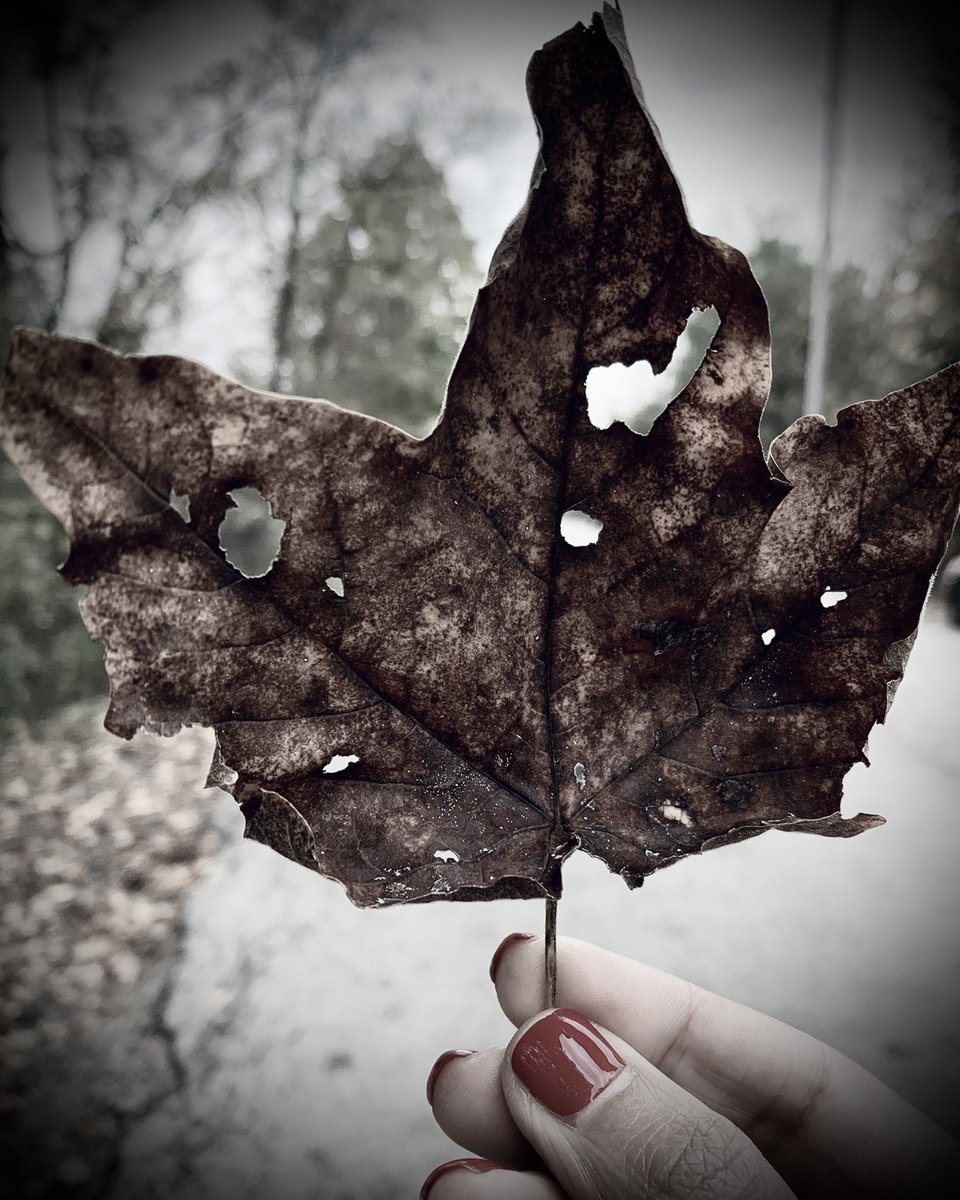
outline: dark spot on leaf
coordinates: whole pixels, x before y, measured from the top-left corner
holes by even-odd
[[[141,382],[150,383],[157,381],[160,377],[161,373],[157,359],[153,358],[146,358],[139,363],[138,370],[138,375]]]
[[[218,530],[219,543],[229,563],[248,578],[260,578],[268,573],[277,559],[286,522],[273,517],[271,506],[255,487],[241,487],[227,493],[235,506],[227,512]]]
[[[248,822],[254,818],[262,806],[263,802],[262,795],[250,795],[239,804],[240,812]]]
[[[687,622],[677,619],[670,619],[664,622],[642,621],[638,622],[631,628],[634,636],[650,640],[654,646],[654,654],[659,656],[679,644],[688,643],[692,640],[695,630],[694,626]]]
[[[749,808],[756,786],[752,781],[738,778],[729,778],[721,781],[717,787],[717,793],[722,803],[737,811],[743,811]]]
[[[687,802],[681,794],[675,794],[665,799],[661,799],[644,805],[644,810],[649,822],[653,827],[666,833],[673,845],[679,847],[694,847],[700,839],[698,833],[697,822]],[[660,851],[650,852],[649,847],[645,852],[645,856],[656,860],[660,855]]]

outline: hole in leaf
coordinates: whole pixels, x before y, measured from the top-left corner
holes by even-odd
[[[694,822],[687,811],[677,805],[665,803],[661,805],[660,811],[663,817],[668,820],[681,823],[687,828],[692,828]]]
[[[190,499],[188,494],[179,495],[171,485],[168,500],[169,505],[180,517],[185,523],[189,524],[191,519],[190,510]]]
[[[456,863],[460,861],[460,857],[458,853],[452,850],[446,849],[441,849],[434,852],[434,858],[438,859],[444,862],[451,862]]]
[[[585,789],[586,781],[586,770],[584,764],[580,762],[577,762],[574,767],[574,776],[577,784],[581,791]]]
[[[228,495],[235,507],[228,510],[218,529],[219,544],[230,564],[248,578],[260,578],[268,573],[277,559],[286,522],[273,517],[271,507],[256,487],[242,487],[230,491]]]
[[[332,774],[341,772],[353,763],[359,762],[359,757],[355,755],[346,755],[334,754],[322,769],[324,774]]]
[[[656,419],[687,386],[701,366],[720,325],[720,319],[716,309],[711,306],[705,309],[693,308],[685,328],[679,336],[670,362],[663,372],[655,374],[648,360],[640,360],[628,367],[621,363],[592,368],[585,379],[589,420],[598,429],[607,429],[617,420],[623,421],[635,434],[647,435]]]
[[[597,543],[603,523],[593,518],[581,510],[571,509],[562,515],[560,523],[560,534],[569,545],[579,547]]]
[[[337,576],[331,576],[326,579],[325,583],[328,588],[340,598],[344,598],[344,586],[342,578]]]
[[[824,591],[820,597],[820,603],[824,609],[832,608],[847,598],[848,592],[841,590],[828,590]]]
[[[761,639],[764,645],[770,645],[776,636],[776,630],[772,628],[765,631],[761,634]]]

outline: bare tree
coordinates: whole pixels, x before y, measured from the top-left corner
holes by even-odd
[[[150,21],[177,7],[176,0],[119,0],[99,7],[75,10],[58,0],[27,10],[6,41],[4,59],[16,81],[4,102],[4,148],[9,153],[13,128],[33,134],[32,152],[44,165],[39,196],[12,197],[10,173],[4,173],[1,201],[6,275],[30,282],[31,302],[15,317],[54,330],[62,328],[71,299],[80,290],[91,294],[74,320],[80,330],[127,352],[138,350],[152,324],[178,316],[184,273],[196,252],[195,226],[205,205],[242,201],[246,195],[244,139],[251,101],[264,84],[254,61],[226,63],[172,89],[158,112],[144,114],[123,77],[124,58]],[[78,278],[79,265],[93,237],[99,238],[94,281]],[[35,207],[49,211],[48,231],[38,234]],[[25,297],[7,292],[7,308],[23,304]]]
[[[311,174],[338,157],[338,147],[331,144],[329,98],[348,68],[360,57],[379,45],[403,23],[404,15],[399,6],[383,0],[332,0],[320,5],[307,0],[263,0],[274,24],[268,55],[276,68],[269,101],[282,116],[284,157],[281,175],[283,179],[283,246],[278,258],[280,271],[272,322],[272,365],[269,385],[274,391],[290,387],[293,375],[293,328],[304,243],[313,230],[306,228],[306,196]]]

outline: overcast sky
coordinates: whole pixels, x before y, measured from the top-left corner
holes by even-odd
[[[801,244],[812,257],[818,245],[824,86],[831,0],[622,0],[626,29],[642,87],[696,227],[748,251],[765,235],[779,235]],[[537,146],[523,83],[530,54],[579,20],[589,22],[594,4],[574,0],[409,0],[418,22],[377,66],[355,76],[357,103],[386,128],[417,102],[429,129],[447,129],[444,159],[453,191],[484,268],[501,232],[523,202]],[[948,48],[946,5],[920,0],[907,4],[848,0],[849,34],[844,70],[834,257],[870,265],[879,263],[911,193],[921,192],[938,166],[939,136],[931,79],[956,67]],[[160,94],[177,78],[185,80],[203,63],[221,58],[232,46],[262,42],[263,11],[256,0],[209,0],[203,5],[183,4],[178,21],[164,11],[126,59],[137,95]],[[264,320],[252,294],[244,297],[227,269],[194,279],[203,324],[188,323],[180,349],[224,369],[239,335],[249,341]],[[448,137],[461,106],[495,105],[506,118],[499,138],[467,153]],[[7,166],[23,179],[27,213],[42,221],[45,205],[34,197],[33,173],[44,177],[45,165],[10,156]]]
[[[778,232],[811,248],[817,242],[825,72],[831,0],[622,0],[624,21],[641,84],[698,228],[748,249],[762,232]],[[364,104],[389,122],[400,97],[420,88],[425,111],[490,100],[514,118],[513,130],[479,155],[457,157],[451,164],[453,189],[485,258],[523,199],[536,147],[523,81],[531,53],[579,20],[588,23],[597,4],[579,0],[407,0],[419,27],[396,47],[387,70],[364,81]],[[955,71],[945,3],[931,1],[847,0],[849,34],[844,64],[837,229],[837,256],[867,262],[876,255],[911,186],[920,186],[935,166],[938,133],[930,84],[935,75]],[[162,80],[237,39],[256,39],[263,20],[256,0],[210,0],[201,7],[187,5],[182,27],[166,19],[142,48],[136,70]]]
[[[697,227],[748,249],[762,232],[779,232],[811,248],[817,243],[825,71],[831,3],[827,0],[804,2],[623,0],[624,21],[641,84]],[[933,170],[937,133],[929,84],[946,34],[942,7],[925,3],[898,5],[851,0],[844,82],[837,217],[837,256],[867,262],[879,251],[910,187]],[[428,58],[438,78],[449,76],[467,93],[473,87],[489,92],[519,117],[517,133],[495,154],[457,168],[454,185],[466,215],[486,250],[523,196],[536,144],[523,86],[526,61],[539,45],[580,19],[588,23],[593,5],[569,0],[489,1],[467,5],[428,0],[430,38],[409,59]]]

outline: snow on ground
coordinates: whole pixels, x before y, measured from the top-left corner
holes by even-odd
[[[535,901],[419,906],[372,912],[353,909],[338,886],[302,870],[259,845],[235,841],[191,896],[185,954],[168,1014],[193,1080],[188,1106],[178,1099],[143,1126],[129,1148],[124,1195],[170,1194],[186,1128],[198,1113],[219,1132],[190,1152],[190,1174],[180,1173],[175,1190],[180,1197],[267,1194],[274,1198],[411,1196],[434,1164],[458,1152],[434,1126],[424,1096],[424,1080],[436,1056],[448,1047],[503,1044],[511,1030],[497,1008],[486,965],[499,940],[514,929],[539,930],[543,911]],[[632,894],[600,864],[581,855],[568,864],[560,930],[646,960],[792,1022],[846,1051],[956,1131],[954,1099],[960,1089],[960,948],[957,944],[960,891],[953,859],[960,829],[960,634],[930,610],[887,725],[871,738],[872,768],[857,768],[848,779],[846,810],[885,814],[887,825],[848,841],[774,832],[669,868]],[[239,831],[239,819],[223,799],[219,818]]]

